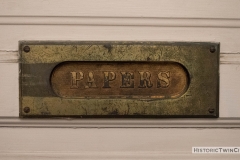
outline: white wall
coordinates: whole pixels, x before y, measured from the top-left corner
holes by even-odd
[[[137,1],[131,0],[90,0],[86,1],[80,0],[21,0],[17,1],[11,0],[0,0],[0,100],[0,159],[11,159],[32,157],[36,159],[44,158],[48,159],[61,157],[75,159],[95,159],[99,158],[106,159],[155,159],[163,158],[180,159],[190,159],[194,158],[205,159],[207,155],[191,155],[191,146],[239,146],[240,108],[240,40],[240,0],[234,0],[141,0]],[[143,120],[139,123],[134,120],[117,120],[115,124],[110,120],[95,122],[99,120],[87,121],[78,120],[74,125],[68,120],[18,120],[19,92],[18,75],[19,71],[18,64],[21,63],[18,58],[18,40],[69,40],[92,41],[181,41],[220,42],[220,118],[216,120],[187,119],[181,120],[177,119],[169,120],[165,119],[153,120]],[[211,155],[211,159],[226,159],[225,155]],[[229,157],[237,160],[236,154]]]

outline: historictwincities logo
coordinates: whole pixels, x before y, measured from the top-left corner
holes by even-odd
[[[239,154],[240,152],[240,147],[192,147],[192,153],[218,153],[233,154]]]

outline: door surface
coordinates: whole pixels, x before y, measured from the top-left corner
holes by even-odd
[[[239,159],[240,154],[192,154],[192,147],[240,147],[240,57],[240,0],[235,0],[146,0],[135,1],[131,0],[90,0],[86,1],[80,0],[21,0],[17,1],[11,0],[0,0],[0,105],[0,159],[133,159]],[[20,40],[93,41],[150,41],[205,42],[220,42],[220,104],[219,109],[220,117],[216,119],[19,119],[19,67],[18,41]]]

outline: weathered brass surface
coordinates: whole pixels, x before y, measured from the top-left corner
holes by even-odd
[[[55,42],[21,41],[19,47],[21,58],[20,71],[20,117],[218,117],[219,63],[219,43],[176,43],[154,42]]]

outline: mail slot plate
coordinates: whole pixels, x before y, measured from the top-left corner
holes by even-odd
[[[19,51],[21,56],[20,61],[20,117],[78,117],[85,118],[94,117],[139,118],[178,117],[218,117],[219,111],[218,105],[219,97],[219,43],[173,42],[76,42],[70,41],[66,42],[44,41],[20,41],[19,46]]]

